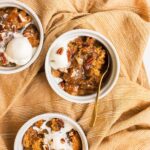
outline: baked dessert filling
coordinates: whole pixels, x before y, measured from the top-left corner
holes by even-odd
[[[22,65],[24,65],[29,62],[32,57],[33,56],[36,49],[39,45],[40,41],[40,34],[38,30],[32,17],[24,10],[19,9],[14,7],[8,7],[6,8],[0,8],[0,66],[3,67],[14,67]]]
[[[62,89],[68,93],[72,95],[79,96],[89,95],[95,93],[97,90],[101,76],[103,71],[106,66],[106,48],[97,40],[91,37],[86,36],[82,36],[76,38],[68,43],[67,47],[61,47],[55,51],[51,52],[50,62],[52,69],[52,74],[55,78],[59,79],[59,84]]]
[[[58,118],[52,118],[54,119],[46,120],[40,120],[38,121],[34,124],[25,132],[22,143],[23,143],[23,150],[82,150],[82,144],[81,139],[78,133],[69,123]]]

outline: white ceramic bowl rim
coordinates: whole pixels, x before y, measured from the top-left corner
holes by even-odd
[[[22,66],[20,66],[16,68],[2,69],[2,66],[0,69],[0,74],[10,74],[19,72],[24,70],[30,66],[38,57],[42,49],[44,37],[44,33],[43,28],[41,22],[39,18],[33,10],[28,6],[23,3],[18,1],[19,0],[0,0],[0,8],[7,7],[15,7],[26,10],[29,14],[30,15],[32,16],[35,22],[40,33],[40,43],[35,53],[31,59],[28,63]]]
[[[49,83],[53,89],[58,95],[67,100],[72,102],[79,103],[87,103],[94,102],[96,95],[97,94],[94,94],[86,96],[73,96],[69,94],[60,88],[58,84],[55,82],[54,78],[51,74],[50,57],[50,52],[57,47],[58,48],[58,46],[56,45],[59,45],[60,48],[61,47],[60,43],[65,41],[65,37],[67,40],[67,38],[69,39],[80,36],[90,36],[96,39],[102,43],[106,48],[109,52],[112,62],[112,70],[111,75],[106,85],[102,88],[99,98],[102,98],[108,94],[112,89],[116,83],[118,79],[120,70],[120,64],[118,55],[114,47],[110,41],[105,37],[101,34],[95,31],[84,29],[74,29],[76,30],[69,31],[65,33],[60,36],[53,42],[48,51],[45,62],[45,70],[47,79]],[[57,44],[58,42],[59,44]]]
[[[73,120],[65,115],[58,113],[45,113],[47,114],[42,114],[35,117],[27,121],[19,130],[16,136],[14,144],[14,150],[24,150],[20,148],[23,146],[22,145],[22,140],[24,135],[28,128],[32,126],[33,124],[39,120],[44,119],[60,118],[61,119],[66,121],[71,124],[76,131],[78,131],[79,134],[81,138],[82,142],[83,150],[88,150],[88,144],[87,139],[82,129],[78,123],[77,123]]]

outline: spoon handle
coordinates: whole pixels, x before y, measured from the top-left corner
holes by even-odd
[[[98,102],[99,95],[101,90],[102,82],[109,69],[110,61],[109,54],[107,53],[108,58],[108,62],[106,70],[105,70],[100,79],[98,88],[95,101],[93,113],[91,122],[90,126],[93,127],[95,124],[97,116]]]

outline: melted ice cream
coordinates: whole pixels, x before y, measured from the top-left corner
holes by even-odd
[[[44,122],[40,128],[39,128],[35,126],[32,128],[38,132],[43,131],[41,130],[46,129],[48,132],[48,134],[45,133],[44,136],[44,144],[43,148],[46,150],[46,146],[48,146],[49,149],[62,150],[62,149],[65,150],[73,150],[72,145],[67,136],[67,132],[68,132],[72,129],[74,128],[69,124],[70,123],[64,121],[64,128],[61,128],[60,131],[52,131],[51,128],[46,126],[46,124],[48,120]]]

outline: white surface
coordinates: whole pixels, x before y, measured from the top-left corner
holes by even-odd
[[[53,118],[59,118],[69,123],[79,134],[81,138],[83,150],[88,150],[88,143],[85,135],[82,129],[75,121],[68,117],[62,114],[54,113],[46,113],[48,114],[43,114],[35,117],[27,121],[20,129],[17,134],[14,145],[14,150],[23,150],[22,140],[25,133],[29,127],[30,127],[36,122],[42,119],[45,120],[49,120]]]
[[[114,47],[110,41],[105,37],[99,33],[92,30],[82,29],[77,29],[65,33],[63,34],[53,42],[48,51],[45,62],[45,70],[47,79],[49,83],[53,89],[58,95],[67,100],[72,102],[79,103],[89,103],[94,102],[96,95],[96,93],[92,94],[93,95],[81,96],[74,96],[69,94],[62,89],[60,87],[56,81],[55,82],[54,78],[51,73],[50,56],[51,51],[60,47],[62,47],[62,43],[67,45],[71,38],[72,39],[73,39],[79,36],[88,36],[92,37],[97,40],[101,42],[106,48],[109,52],[111,58],[112,64],[112,70],[111,75],[104,87],[103,87],[99,96],[99,98],[101,98],[107,95],[112,89],[116,83],[116,82],[118,79],[119,74],[120,70],[120,64],[118,55]]]
[[[149,81],[150,84],[150,37],[149,40],[147,46],[145,50],[143,61],[144,61],[144,65],[146,70]]]

